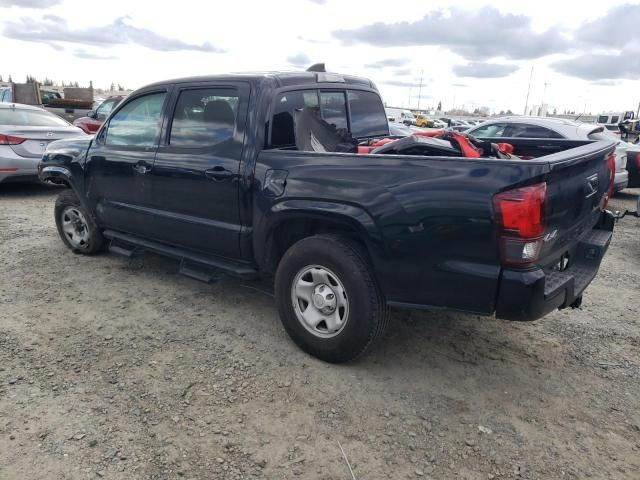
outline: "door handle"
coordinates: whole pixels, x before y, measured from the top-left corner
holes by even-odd
[[[210,179],[214,181],[223,181],[233,179],[237,176],[234,172],[228,170],[221,166],[216,166],[215,168],[209,169],[205,171],[205,176]]]
[[[138,173],[143,174],[147,173],[150,169],[151,167],[148,163],[144,161],[140,161],[132,166],[133,170],[137,172]]]

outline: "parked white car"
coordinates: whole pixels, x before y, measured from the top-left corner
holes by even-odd
[[[616,156],[616,168],[614,190],[618,192],[628,186],[629,176],[626,169],[627,157],[626,151],[632,145],[623,141],[616,135],[601,125],[583,123],[565,119],[546,117],[534,117],[518,116],[516,117],[503,117],[487,121],[480,125],[466,130],[468,134],[478,138],[551,138],[581,140],[592,140],[611,139],[617,141]]]
[[[416,119],[414,115],[411,111],[406,109],[392,108],[385,108],[386,115],[389,122],[394,122],[401,123],[407,125],[416,125]]]

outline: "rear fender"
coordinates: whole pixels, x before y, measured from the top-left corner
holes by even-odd
[[[269,268],[268,261],[274,239],[274,235],[280,225],[290,220],[313,220],[326,221],[336,224],[342,224],[357,232],[358,236],[365,244],[370,253],[383,249],[383,241],[382,236],[374,220],[368,212],[360,207],[343,203],[304,199],[290,199],[274,204],[264,217],[261,227],[254,233],[254,246],[255,257],[261,268]]]

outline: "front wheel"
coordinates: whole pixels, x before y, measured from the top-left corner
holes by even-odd
[[[285,329],[294,342],[306,352],[327,362],[338,363],[349,361],[364,353],[376,339],[382,336],[387,324],[387,313],[386,306],[364,251],[358,244],[346,238],[333,235],[318,235],[300,240],[288,249],[278,266],[275,282],[276,299],[280,317]]]
[[[95,253],[103,249],[106,241],[88,213],[81,204],[75,193],[70,189],[65,189],[59,194],[55,204],[54,214],[57,228],[60,236],[67,247],[77,253],[90,254]]]

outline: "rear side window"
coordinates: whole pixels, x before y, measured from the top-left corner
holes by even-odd
[[[611,117],[611,121],[610,123],[614,124],[618,123],[619,119],[619,116],[613,116]]]
[[[166,96],[165,92],[151,94],[136,98],[130,101],[111,118],[106,134],[105,145],[130,146],[151,146],[156,145],[160,130],[162,110]]]
[[[328,123],[333,125],[339,129],[348,129],[347,113],[345,92],[341,91],[335,92],[329,91],[321,92],[320,93],[321,117]]]
[[[201,89],[186,90],[181,92],[176,105],[169,138],[169,145],[183,147],[203,147],[216,145],[233,138],[235,130],[239,99],[237,91],[232,88],[207,88]]]
[[[608,123],[608,116],[599,116],[597,122],[598,123]]]
[[[389,134],[387,119],[384,108],[379,96],[373,92],[348,90],[348,98],[350,107],[352,135],[358,138],[367,137],[384,136]]]
[[[513,123],[506,128],[503,136],[511,138],[563,138],[560,134],[550,129],[535,125]]]

